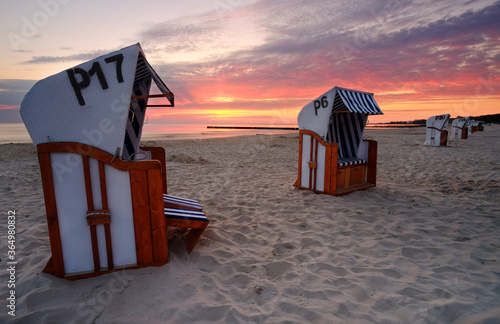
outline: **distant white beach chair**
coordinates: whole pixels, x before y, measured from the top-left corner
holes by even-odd
[[[467,139],[468,137],[467,118],[461,117],[459,118],[455,118],[452,123],[452,129],[450,137],[450,139]]]
[[[486,122],[482,121],[478,121],[478,131],[484,131],[484,123]]]
[[[154,106],[174,107],[174,95],[162,81],[147,61],[139,43],[86,62],[37,82],[23,99],[20,112],[27,129],[37,149],[40,165],[52,256],[43,271],[68,279],[85,278],[123,269],[162,265],[168,262],[167,226],[173,226],[192,229],[188,235],[188,251],[190,252],[209,222],[198,202],[168,195],[164,147],[139,147],[147,107]],[[175,216],[167,209],[174,199],[180,207]],[[160,105],[150,103],[159,98],[167,102]],[[178,221],[178,213],[187,215],[186,219]],[[153,84],[160,94],[150,94]],[[196,218],[189,218],[193,212],[189,208],[196,208]]]
[[[447,146],[447,141],[448,133],[446,129],[447,124],[451,114],[442,114],[444,115],[433,116],[429,117],[426,123],[426,140],[424,145],[429,146]]]
[[[377,142],[372,140],[363,140],[363,134],[369,115],[383,114],[371,93],[337,87],[336,86],[302,108],[298,116],[299,134],[299,155],[298,178],[294,185],[298,188],[337,196],[376,186],[377,148]]]
[[[470,123],[470,134],[474,133],[478,131],[483,131],[484,129],[484,122],[482,121],[471,120]]]
[[[470,119],[470,117],[465,118],[467,119],[466,125],[465,125],[467,129],[467,133],[469,137],[474,131],[473,130],[473,125],[475,122],[475,120]]]

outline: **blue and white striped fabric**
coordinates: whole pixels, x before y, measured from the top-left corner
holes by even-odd
[[[367,114],[357,113],[333,113],[331,117],[331,122],[330,122],[326,138],[327,142],[333,142],[338,143],[339,158],[353,158],[357,156],[359,145],[362,139],[364,130],[367,120]]]
[[[172,93],[164,83],[150,64],[146,60],[140,52],[136,70],[136,80],[141,80],[145,78],[151,79],[152,78],[159,90],[164,94],[168,94]],[[172,106],[174,106],[174,97],[167,97]]]
[[[173,218],[189,220],[202,221],[208,221],[208,219],[204,213],[202,211],[198,210],[183,209],[179,208],[165,207],[164,210],[165,216],[169,218]]]
[[[337,93],[335,99],[333,110],[342,111],[348,111],[353,113],[374,114],[383,114],[383,113],[374,99],[373,94],[367,93],[363,93],[355,91],[350,91],[342,89],[337,89]],[[337,94],[341,98],[343,103],[345,107],[340,104],[337,100]]]
[[[339,167],[355,165],[360,164],[367,163],[367,160],[354,158],[339,158],[338,161],[338,165]]]
[[[148,98],[132,99],[131,101],[129,111],[128,122],[127,124],[122,157],[126,160],[134,160],[134,155],[138,150],[142,133],[142,128],[145,119],[148,102]],[[149,95],[152,81],[154,81],[160,91],[165,94],[172,93],[159,77],[154,70],[146,60],[142,53],[139,53],[137,62],[133,88],[133,96],[140,96]],[[167,98],[173,106],[174,104],[174,99],[172,96],[171,98]]]
[[[122,157],[126,160],[134,160],[134,155],[139,148],[142,131],[142,126],[144,122],[146,114],[146,108],[148,100],[147,98],[142,98],[140,99],[133,99],[130,104],[129,111],[128,122],[126,126],[126,132],[124,142],[123,155]],[[148,95],[151,84],[151,78],[139,80],[135,79],[133,90],[135,96]]]
[[[179,197],[174,196],[165,194],[163,194],[163,199],[165,203],[169,203],[182,206],[189,207],[201,210],[202,208],[198,201]]]

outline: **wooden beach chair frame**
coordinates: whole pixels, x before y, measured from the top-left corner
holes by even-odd
[[[338,87],[334,87],[302,108],[298,116],[299,134],[299,147],[298,178],[294,184],[297,188],[337,196],[342,195],[376,186],[377,160],[377,142],[373,140],[363,140],[363,134],[369,115],[378,115],[383,113],[373,97],[372,93]]]
[[[141,161],[127,162],[97,148],[84,144],[72,142],[59,142],[55,143],[44,143],[37,145],[44,194],[52,256],[44,271],[70,280],[91,277],[118,270],[114,267],[109,226],[113,218],[113,213],[108,209],[107,192],[110,188],[106,181],[105,170],[105,164],[121,171],[129,172],[132,196],[133,216],[136,245],[137,265],[125,268],[138,268],[148,266],[160,266],[168,262],[168,244],[166,233],[165,218],[163,212],[163,185],[161,172],[162,168],[159,161]],[[91,235],[94,266],[94,272],[66,277],[61,242],[56,197],[54,186],[54,178],[50,156],[55,153],[76,153],[82,156],[82,167],[84,172],[88,211],[81,217],[86,217]],[[92,188],[89,164],[89,159],[97,159],[99,166],[99,177],[103,210],[94,210]],[[108,262],[108,268],[104,270],[100,266],[96,226],[101,224],[105,226],[106,238],[106,247]]]
[[[168,195],[167,186],[167,175],[165,153],[165,149],[162,147],[148,147],[142,146],[139,148],[143,151],[147,151],[151,152],[151,159],[159,161],[161,165],[163,189],[163,200],[165,219],[166,217],[166,227],[179,227],[182,233],[189,229],[187,236],[187,250],[190,254],[210,222],[208,218],[204,213],[199,203],[193,200]],[[182,217],[175,217],[169,212],[170,208],[174,208],[177,210],[177,214],[182,214]],[[193,210],[198,212],[198,217],[192,217],[191,212]],[[172,202],[172,198],[174,198],[179,201]]]
[[[429,118],[426,122],[426,140],[424,145],[429,146],[447,146],[448,132],[446,129],[450,115],[448,114],[442,114],[444,115],[433,116],[429,117]],[[437,143],[436,137],[438,137],[439,143]]]
[[[32,140],[37,148],[42,178],[52,256],[44,271],[63,278],[74,279],[90,277],[117,270],[162,265],[168,262],[167,226],[180,226],[191,229],[188,235],[188,249],[190,253],[209,222],[200,205],[181,198],[174,212],[168,209],[173,198],[167,194],[165,152],[163,148],[141,147],[140,143],[147,107],[174,107],[174,95],[147,61],[140,44],[134,44],[60,72],[37,82],[24,97],[20,109],[20,113]],[[166,99],[157,104],[156,99]],[[190,210],[194,204],[196,211]]]
[[[377,142],[373,140],[363,140],[367,145],[367,159],[353,159],[350,161],[351,165],[346,165],[341,162],[339,166],[338,144],[333,142],[326,142],[315,133],[308,130],[299,130],[299,153],[298,178],[294,185],[300,189],[309,190],[319,193],[323,193],[337,196],[344,195],[359,190],[364,190],[376,186],[377,160]],[[309,160],[308,164],[309,182],[308,186],[301,185],[302,174],[304,161],[303,156],[304,138],[310,141]],[[317,175],[319,163],[324,163],[324,189],[320,191],[317,187]],[[319,145],[325,148],[325,161],[318,161],[318,149]]]
[[[150,266],[160,266],[168,263],[168,249],[167,226],[172,226],[184,228],[191,228],[187,236],[188,254],[192,251],[209,222],[208,218],[195,220],[189,219],[181,220],[169,217],[165,212],[164,196],[167,186],[165,160],[165,150],[161,147],[140,147],[151,152],[153,160],[143,161],[125,161],[99,149],[85,144],[73,142],[40,143],[37,147],[40,166],[52,255],[44,271],[59,277],[71,280],[92,277],[119,270],[140,268]],[[88,211],[81,217],[86,217],[92,241],[92,251],[94,266],[94,272],[66,275],[64,265],[56,197],[54,185],[53,167],[51,161],[51,155],[57,153],[75,153],[82,156],[82,165],[85,181],[85,188]],[[109,166],[118,170],[128,172],[130,177],[131,195],[136,248],[137,264],[119,268],[114,267],[110,225],[113,220],[113,214],[108,205],[107,192],[114,189],[106,182],[105,166]],[[94,210],[92,184],[89,163],[90,158],[98,161],[99,182],[102,205],[102,209]],[[99,244],[105,244],[108,264],[106,269],[101,269],[99,257]],[[98,225],[103,225],[105,230],[105,242],[98,242],[96,229]]]
[[[469,131],[468,122],[468,118],[461,117],[457,117],[452,123],[452,127],[451,132],[450,139],[467,139],[468,137]]]

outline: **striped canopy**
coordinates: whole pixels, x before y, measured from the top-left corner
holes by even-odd
[[[383,114],[373,97],[373,93],[366,93],[347,89],[337,88],[337,90],[333,106],[332,111],[341,112],[350,112],[355,113],[370,114],[374,115],[379,114]]]
[[[147,61],[142,51],[140,51],[138,56],[133,88],[132,98],[130,102],[130,108],[128,114],[128,123],[127,121],[122,157],[127,160],[133,160],[139,148],[142,131],[142,127],[144,123],[146,115],[146,107],[158,105],[148,105],[148,98],[153,97],[162,96],[158,95],[149,96],[152,80],[164,96],[170,94],[173,96],[166,97],[170,104],[160,106],[174,106],[174,98],[172,92],[168,88]]]
[[[118,154],[125,159],[133,160],[135,154],[138,150],[147,107],[158,106],[172,107],[174,103],[174,96],[147,61],[139,43],[105,55],[104,55],[38,81],[25,96],[21,104],[20,113],[34,144],[50,142],[77,142],[93,146],[112,154]],[[167,98],[166,105],[152,105],[147,103],[150,98]],[[150,91],[153,81],[161,94],[150,95]]]
[[[313,131],[325,140],[330,132],[328,140],[335,138],[331,125],[357,125],[356,127],[362,135],[367,119],[367,115],[378,115],[383,113],[374,98],[372,93],[338,87],[334,87],[325,93],[303,107],[299,114],[298,119],[299,129],[305,129]],[[356,114],[356,116],[339,116],[345,114]],[[358,123],[361,121],[362,126]]]

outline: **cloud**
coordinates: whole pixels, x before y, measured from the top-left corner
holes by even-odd
[[[13,106],[18,108],[24,96],[31,87],[35,84],[36,80],[29,80],[7,79],[0,79],[0,105],[3,105],[5,107]]]
[[[228,9],[221,13],[216,11],[149,26],[138,34],[149,61],[176,95],[176,104],[204,109],[239,107],[257,110],[256,101],[260,100],[265,110],[288,106],[292,108],[301,106],[335,85],[374,92],[379,99],[389,101],[460,97],[476,95],[478,87],[483,87],[481,93],[491,97],[500,85],[499,72],[500,52],[499,40],[500,20],[500,2],[482,1],[430,1],[426,0],[374,1],[262,0]],[[97,50],[93,52],[54,57],[35,57],[24,63],[43,63],[92,59],[109,51]],[[235,98],[230,102],[224,102],[225,98]],[[278,101],[264,101],[270,97]]]
[[[200,16],[195,16],[178,21],[172,21],[153,25],[140,33],[138,37],[146,41],[143,45],[148,52],[153,52],[160,51],[164,54],[184,52],[191,52],[200,50],[207,47],[211,47],[220,46],[219,40],[217,32],[221,29],[219,20],[213,15],[204,15]]]
[[[24,64],[41,64],[58,62],[79,61],[87,61],[108,53],[114,50],[96,50],[89,52],[85,53],[81,53],[64,56],[34,56],[29,60],[21,63]]]
[[[241,65],[252,64],[254,74],[259,76],[263,83],[272,79],[273,85],[315,87],[340,82],[358,86],[364,89],[381,90],[390,87],[421,87],[414,92],[421,95],[430,91],[434,94],[458,94],[465,90],[467,81],[473,85],[478,82],[478,77],[489,77],[498,70],[499,56],[498,37],[500,9],[499,3],[479,10],[468,9],[458,15],[445,18],[414,17],[406,13],[410,11],[414,14],[417,8],[408,4],[396,8],[401,15],[394,18],[390,12],[377,18],[375,9],[364,7],[360,9],[329,15],[313,14],[321,10],[312,10],[312,14],[304,14],[302,9],[299,17],[277,17],[269,23],[271,33],[266,44],[255,48],[249,54],[241,53],[233,53],[225,58],[227,64]],[[306,32],[300,28],[302,20],[301,15],[318,17],[315,26],[307,26],[306,30],[319,30],[308,38]],[[379,20],[398,21],[393,30],[385,26],[378,26]],[[326,28],[327,22],[334,26],[338,24],[345,27]],[[271,21],[265,17],[262,21]],[[300,35],[293,39],[292,35]],[[463,85],[456,84],[457,80]],[[234,64],[239,60],[241,64]]]
[[[462,7],[453,2],[440,3],[440,9],[449,11],[450,15],[437,14],[430,8],[427,16],[416,16],[418,9],[425,9],[430,4],[422,3],[420,8],[409,1],[394,2],[388,6],[383,2],[350,2],[346,5],[335,2],[315,1],[260,1],[253,5],[236,9],[242,14],[246,14],[257,19],[261,31],[265,31],[265,42],[249,48],[231,50],[222,55],[214,55],[205,60],[159,64],[168,74],[167,79],[197,87],[209,81],[218,82],[227,93],[231,88],[241,91],[236,85],[245,85],[256,90],[255,95],[266,93],[265,89],[290,89],[283,94],[315,91],[319,88],[327,89],[339,83],[345,86],[357,86],[368,90],[387,89],[392,86],[399,90],[411,87],[411,91],[419,95],[432,90],[437,93],[450,92],[456,89],[455,81],[469,79],[474,75],[488,76],[492,67],[498,67],[497,32],[498,28],[499,4],[476,10],[463,6],[460,12],[454,7]],[[198,39],[221,32],[222,25],[212,16],[201,16],[182,27],[167,32],[169,24],[142,33],[145,38],[165,32],[166,38]],[[196,50],[197,46],[188,41],[185,50]],[[212,35],[205,40],[211,41]]]

